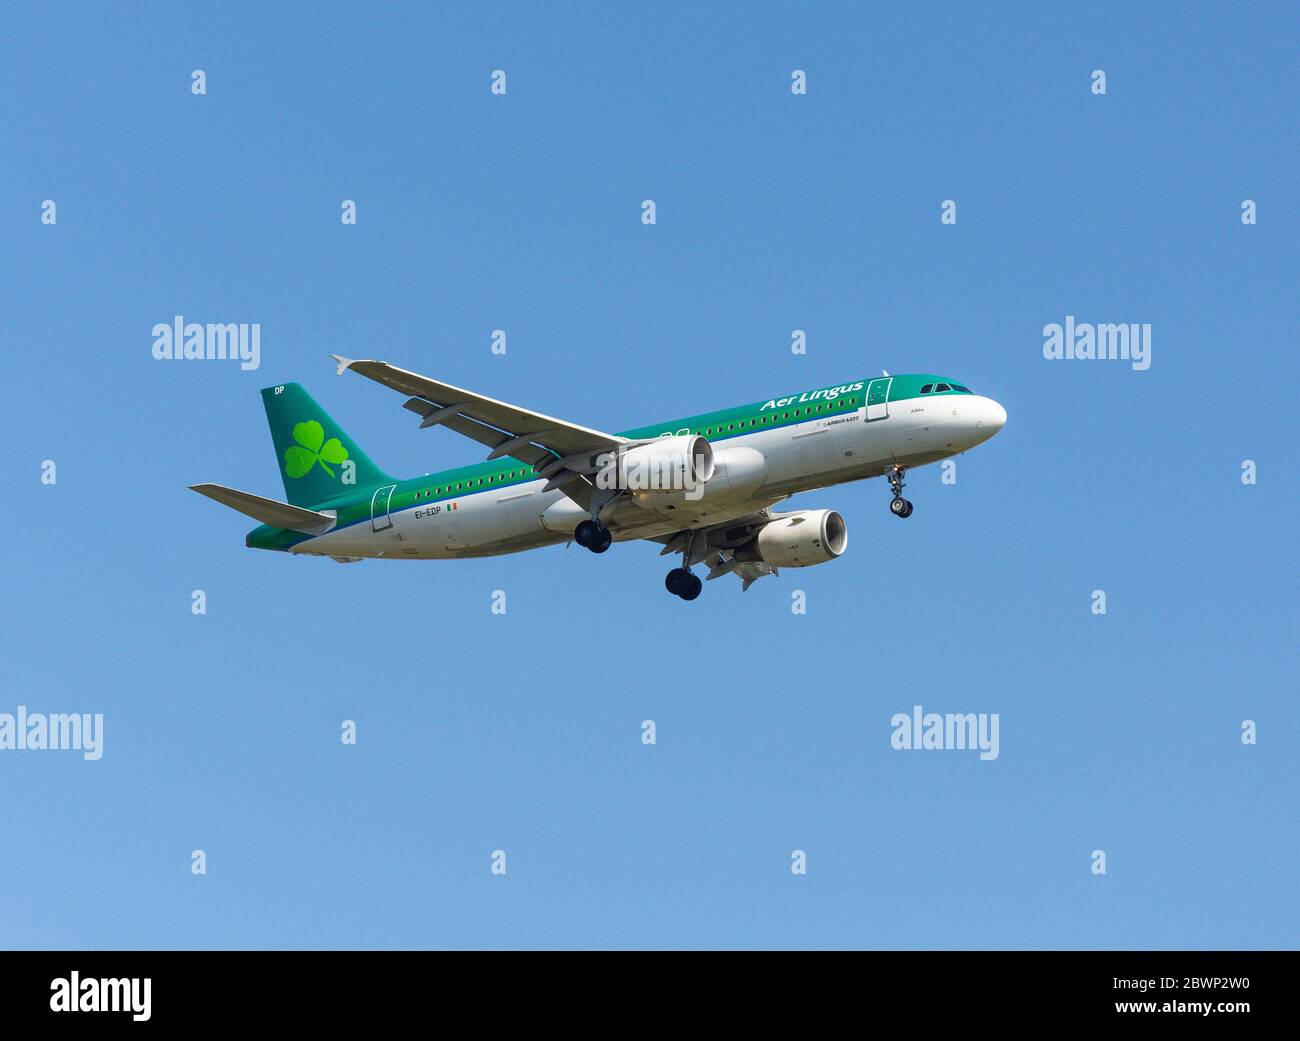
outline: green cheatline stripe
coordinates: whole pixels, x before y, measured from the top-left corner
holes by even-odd
[[[827,388],[817,388],[732,408],[620,432],[619,436],[635,439],[651,438],[684,430],[706,436],[712,444],[763,430],[786,427],[835,414],[846,413],[862,406],[872,377],[837,386],[854,386],[861,382],[861,389],[843,393],[830,402],[822,398],[799,401]],[[534,481],[538,479],[529,465],[509,458],[489,463],[479,463],[396,482],[390,498],[389,514]],[[370,519],[374,486],[366,486],[314,505],[315,509],[335,509],[339,512],[335,531]],[[919,396],[922,385],[959,382],[948,378],[927,374],[907,374],[889,378],[889,403]],[[249,534],[246,544],[254,548],[285,549],[308,540],[311,536],[262,525]],[[780,408],[764,408],[772,400],[794,399]],[[416,495],[432,489],[436,494],[426,497]]]

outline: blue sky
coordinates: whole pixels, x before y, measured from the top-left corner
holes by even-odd
[[[778,4],[634,9],[625,5],[409,7],[53,6],[11,11],[0,64],[3,273],[7,503],[22,529],[6,542],[5,711],[105,713],[104,755],[0,750],[8,819],[0,875],[4,945],[16,947],[1294,947],[1297,940],[1295,428],[1297,30],[1294,5],[920,6]],[[410,475],[477,460],[482,450],[445,431],[421,431],[389,391],[334,372],[328,354],[374,357],[597,428],[618,429],[890,371],[948,373],[1004,403],[1011,419],[999,437],[959,460],[954,486],[933,466],[910,474],[911,520],[890,518],[882,480],[806,494],[797,505],[840,509],[849,523],[850,551],[834,563],[755,584],[713,582],[693,605],[665,595],[657,546],[623,545],[600,557],[572,548],[475,562],[338,565],[244,549],[245,520],[186,489],[201,480],[282,496],[258,389],[300,380],[384,469]],[[262,368],[154,361],[150,328],[179,314],[198,322],[261,322]],[[1000,715],[1001,755],[891,749],[890,717],[913,707]],[[1152,366],[1043,359],[1043,326],[1065,319],[1152,324]],[[357,720],[357,746],[340,744],[340,720]],[[357,226],[340,224],[341,200],[358,202]],[[792,329],[807,330],[808,355],[790,353]],[[207,852],[207,876],[190,874],[191,850]],[[506,70],[507,95],[489,93],[491,70]],[[807,95],[790,93],[791,70],[807,71]],[[657,722],[658,745],[640,744],[643,719]],[[939,223],[942,200],[957,202],[957,225]],[[495,328],[507,330],[507,355],[488,351]],[[207,72],[207,95],[191,94],[191,70]]]

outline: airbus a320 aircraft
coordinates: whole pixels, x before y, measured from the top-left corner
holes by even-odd
[[[993,437],[1007,421],[1004,407],[949,378],[930,375],[881,376],[787,395],[739,407],[610,434],[529,411],[374,360],[355,361],[335,356],[339,374],[350,369],[407,396],[404,407],[422,418],[420,428],[442,426],[491,448],[484,463],[399,481],[378,468],[299,384],[289,383],[262,391],[288,504],[215,484],[194,484],[193,489],[263,523],[245,537],[248,547],[324,556],[346,563],[366,559],[449,559],[510,553],[570,541],[602,554],[615,542],[644,539],[663,544],[661,554],[681,554],[681,565],[666,574],[666,589],[683,600],[695,600],[703,587],[694,565],[705,564],[708,580],[735,573],[747,587],[784,567],[804,567],[833,560],[844,553],[848,535],[843,517],[832,509],[777,512],[772,507],[798,492],[884,475],[892,491],[891,513],[905,519],[914,508],[903,496],[905,470],[959,454]]]

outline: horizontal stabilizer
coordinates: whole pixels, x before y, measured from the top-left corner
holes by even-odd
[[[319,535],[331,529],[336,524],[336,511],[317,511],[295,506],[216,484],[207,483],[189,486],[195,491],[265,524],[284,529],[298,531],[306,534]]]

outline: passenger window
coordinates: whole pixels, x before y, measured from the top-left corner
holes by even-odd
[[[921,395],[929,394],[933,388],[933,384],[927,384],[921,387],[920,393]]]

